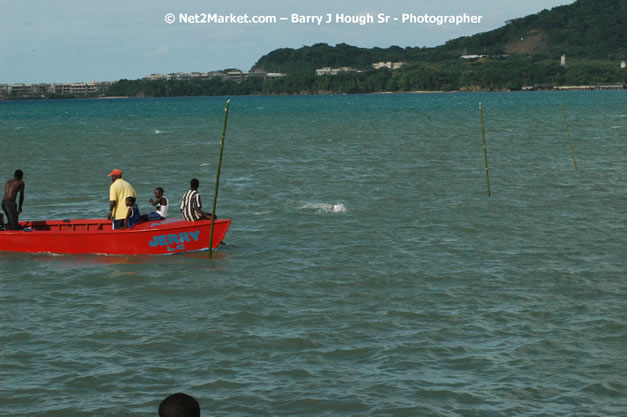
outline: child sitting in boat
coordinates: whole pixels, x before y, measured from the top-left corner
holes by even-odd
[[[149,202],[152,206],[156,206],[156,211],[146,214],[140,216],[142,221],[154,221],[163,220],[167,217],[168,207],[168,201],[166,197],[164,197],[164,191],[162,187],[158,187],[154,189],[155,201],[151,198]]]
[[[139,210],[136,204],[136,200],[133,196],[128,196],[125,201],[128,208],[127,216],[124,220],[124,226],[120,229],[125,229],[130,228],[139,222],[140,218]]]

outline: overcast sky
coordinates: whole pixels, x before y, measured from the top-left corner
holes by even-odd
[[[321,42],[333,45],[342,42],[361,47],[416,46],[436,46],[454,38],[491,30],[504,25],[506,20],[531,14],[560,5],[571,4],[573,0],[394,0],[318,0],[305,3],[287,0],[220,2],[205,0],[0,0],[0,83],[108,81],[124,78],[135,79],[153,73],[206,71],[236,68],[247,70],[263,55],[277,48],[296,48]],[[177,22],[182,13],[192,14],[247,15],[263,15],[290,18],[292,14],[326,16],[340,13],[353,16],[383,13],[391,17],[389,23],[364,25],[333,23],[320,25],[285,21],[264,25],[228,23],[222,24],[186,24]],[[438,15],[482,15],[481,23],[435,25],[394,21],[395,16],[400,19],[403,13]],[[168,25],[164,19],[167,13],[174,13],[176,22]]]

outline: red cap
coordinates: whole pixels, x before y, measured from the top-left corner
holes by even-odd
[[[113,169],[110,174],[107,175],[109,176],[122,176],[122,171],[119,169]]]

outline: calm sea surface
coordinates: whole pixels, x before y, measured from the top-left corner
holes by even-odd
[[[205,416],[627,416],[627,92],[616,92],[429,94],[232,98],[217,213],[234,222],[213,261],[204,253],[155,257],[55,256],[0,253],[0,416],[156,416],[160,400],[180,390],[197,398]],[[0,102],[0,176],[4,182],[18,167],[25,171],[26,197],[22,219],[89,218],[107,216],[110,169],[119,167],[137,191],[140,210],[147,212],[154,187],[164,187],[174,217],[191,178],[199,177],[204,206],[212,202],[226,98],[140,99]],[[487,196],[478,105],[483,103],[492,197]],[[578,163],[575,172],[560,105],[564,101]]]

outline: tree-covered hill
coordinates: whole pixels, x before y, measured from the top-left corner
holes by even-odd
[[[471,54],[542,54],[553,57],[565,54],[570,57],[585,58],[622,59],[627,57],[627,4],[626,0],[578,0],[572,4],[557,7],[524,17],[511,20],[504,26],[495,30],[449,41],[437,49],[456,54],[465,52]]]
[[[434,51],[427,48],[410,47],[406,48],[395,46],[387,48],[361,48],[343,43],[332,46],[325,43],[319,43],[311,46],[307,46],[297,49],[283,48],[272,51],[258,60],[253,69],[259,69],[269,72],[293,73],[312,72],[321,67],[327,66],[335,68],[348,66],[358,69],[370,69],[373,62],[388,61],[414,61],[423,60],[429,55],[433,55]]]
[[[337,67],[348,66],[358,69],[368,69],[374,61],[404,61],[410,63],[424,61],[438,62],[458,57],[463,54],[512,55],[539,55],[555,59],[564,54],[573,58],[618,60],[627,58],[627,0],[578,0],[573,4],[557,7],[524,17],[511,20],[501,28],[467,37],[456,38],[436,48],[421,48],[417,47],[361,48],[342,43],[334,46],[321,43],[296,49],[287,48],[277,49],[260,58],[252,68],[273,72],[294,73],[311,72],[323,66]]]

